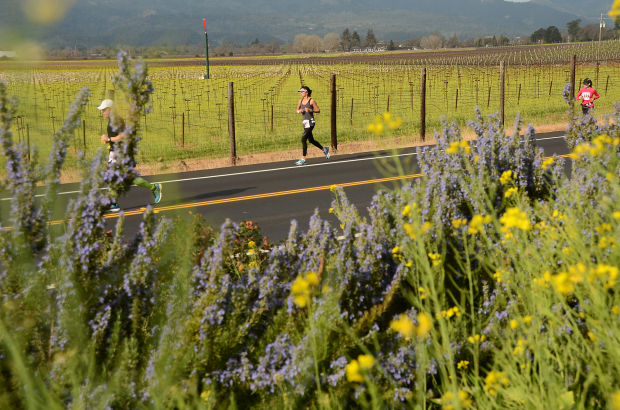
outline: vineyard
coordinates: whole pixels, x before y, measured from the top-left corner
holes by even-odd
[[[572,54],[577,56],[576,80],[590,77],[601,95],[595,115],[609,113],[620,90],[620,56],[620,41],[606,41],[599,47],[589,44],[562,46],[432,53],[425,52],[384,54],[356,58],[349,56],[331,56],[307,58],[235,59],[213,59],[210,80],[203,80],[204,68],[202,60],[148,60],[150,78],[155,88],[148,114],[141,119],[142,139],[139,161],[143,162],[170,161],[195,158],[219,158],[228,156],[228,82],[234,82],[237,155],[298,149],[301,132],[300,118],[295,112],[300,84],[309,85],[323,113],[318,115],[315,135],[327,144],[330,139],[330,76],[336,75],[336,103],[338,138],[339,144],[387,138],[370,133],[365,127],[378,115],[389,112],[403,120],[397,134],[412,142],[419,142],[420,126],[420,70],[426,67],[426,126],[429,134],[440,128],[442,119],[465,126],[477,106],[486,115],[499,110],[499,61],[506,62],[505,89],[505,113],[508,127],[518,113],[525,121],[537,124],[564,122],[567,106],[561,93],[570,76],[569,61]],[[59,129],[70,103],[80,88],[85,87],[92,91],[81,129],[75,131],[67,166],[75,166],[77,153],[83,151],[89,159],[100,147],[99,138],[107,125],[96,108],[101,100],[115,94],[111,80],[115,70],[115,61],[80,61],[76,62],[45,62],[24,68],[8,62],[0,62],[0,79],[7,81],[9,94],[17,96],[20,103],[15,123],[17,139],[30,146],[37,146],[45,156],[50,148],[51,135]]]

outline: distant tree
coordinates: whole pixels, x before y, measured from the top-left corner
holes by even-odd
[[[588,24],[580,29],[578,37],[579,36],[579,41],[591,41],[598,40],[599,28],[599,24]]]
[[[341,44],[343,51],[349,51],[351,50],[351,46],[352,38],[349,28],[345,28],[340,38]]]
[[[281,47],[281,42],[278,40],[273,40],[264,46],[265,53],[269,53],[274,54],[280,51]]]
[[[390,40],[388,44],[387,49],[388,50],[393,51],[391,50],[396,50],[396,47],[393,41],[394,40]]]
[[[318,52],[324,50],[323,40],[317,35],[313,35],[299,34],[295,36],[293,43],[293,47],[294,51],[304,53]]]
[[[353,31],[352,35],[351,36],[351,47],[353,48],[357,48],[361,47],[361,39],[357,31]]]
[[[323,37],[323,41],[325,49],[328,50],[333,51],[338,49],[341,43],[341,40],[337,33],[336,33],[330,32],[332,33],[328,33]]]
[[[377,40],[372,29],[369,29],[366,35],[365,41],[364,42],[364,46],[367,47],[372,48],[376,47],[377,43]]]
[[[562,36],[559,30],[556,26],[549,26],[545,31],[544,39],[545,43],[561,43],[562,41]]]
[[[260,43],[260,40],[258,38],[254,38],[256,39],[254,40],[250,43],[250,46],[257,45],[261,44]]]
[[[404,47],[409,48],[420,48],[420,38],[412,38],[403,42]]]
[[[579,35],[581,19],[576,19],[567,23],[568,34],[569,36],[569,41],[576,41],[578,35]]]
[[[534,32],[530,37],[530,38],[533,43],[537,43],[543,41],[544,41],[545,35],[546,35],[546,31],[544,28],[540,28]]]
[[[446,43],[446,47],[451,48],[455,48],[459,47],[459,42],[457,37],[456,34],[453,34],[452,37],[449,38]]]
[[[510,41],[510,39],[504,35],[502,35],[498,40],[498,45],[502,46],[506,46],[509,45]]]
[[[420,41],[420,46],[425,49],[437,49],[441,48],[443,42],[441,37],[435,34],[431,34],[431,35],[427,37],[423,37]]]

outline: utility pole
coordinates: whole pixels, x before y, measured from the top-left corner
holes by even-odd
[[[204,79],[208,79],[210,78],[209,67],[209,61],[208,42],[208,38],[206,26],[206,20],[207,19],[203,18],[203,23],[205,36],[205,40],[206,60],[206,74],[204,75]]]
[[[603,17],[604,13],[601,13],[600,17],[599,30],[598,48],[597,53],[597,61],[601,60],[600,59],[600,48],[602,36],[602,28],[606,27],[605,26],[605,22]]]

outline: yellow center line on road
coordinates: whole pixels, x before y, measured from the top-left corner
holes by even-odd
[[[297,194],[327,190],[331,189],[333,186],[346,187],[373,184],[408,179],[415,179],[423,176],[423,174],[408,174],[408,175],[389,177],[367,180],[327,185],[290,190],[251,195],[238,197],[226,198],[214,200],[175,205],[159,207],[152,209],[156,213],[213,205],[251,200]],[[146,210],[144,207],[137,210],[123,212],[124,216],[142,215]],[[107,219],[118,218],[119,213],[108,213],[103,216]],[[51,225],[57,225],[69,220],[56,220],[49,223]],[[556,155],[556,157],[563,158],[570,158],[572,154]],[[552,157],[544,157],[543,159],[554,158]],[[2,229],[11,229],[9,226]]]
[[[156,213],[191,208],[250,200],[274,197],[297,194],[327,190],[331,189],[332,186],[347,187],[387,182],[406,179],[420,178],[423,174],[411,174],[407,175],[381,178],[376,179],[335,184],[304,188],[284,191],[280,191],[244,196],[197,202],[153,208]],[[145,211],[145,207],[138,210],[125,212],[124,215],[127,216],[143,214]],[[116,218],[119,214],[106,214],[104,218]]]

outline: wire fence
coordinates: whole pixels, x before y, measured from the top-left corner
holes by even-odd
[[[500,109],[499,67],[495,65],[394,63],[390,64],[342,64],[328,65],[309,63],[232,67],[222,66],[213,67],[210,80],[203,80],[204,67],[153,67],[149,76],[155,87],[149,112],[141,118],[141,136],[140,161],[164,161],[197,158],[227,157],[229,152],[228,117],[228,82],[234,82],[236,141],[238,155],[299,148],[302,131],[300,116],[295,111],[299,97],[297,91],[301,85],[309,86],[322,111],[317,117],[315,135],[325,146],[330,139],[330,75],[336,75],[336,120],[339,143],[351,143],[382,138],[366,130],[366,126],[378,115],[388,112],[402,119],[402,126],[390,136],[401,136],[415,142],[419,141],[421,98],[420,70],[426,67],[426,127],[429,134],[440,128],[443,120],[464,125],[473,117],[476,106],[484,115],[496,113]],[[70,64],[57,68],[5,71],[0,76],[8,83],[9,93],[17,95],[20,102],[14,129],[17,140],[39,148],[43,155],[51,145],[51,137],[61,126],[74,96],[81,87],[89,87],[92,91],[82,128],[74,135],[72,154],[83,151],[89,158],[101,147],[99,136],[105,132],[106,123],[96,108],[101,100],[114,94],[112,79],[116,71],[112,67],[72,70]],[[535,122],[547,118],[561,118],[568,109],[561,92],[570,80],[570,64],[556,64],[507,64],[505,74],[505,114],[507,125],[518,113],[527,121]],[[576,67],[577,85],[585,77],[591,78],[602,97],[596,104],[597,113],[609,112],[620,95],[620,64],[617,58],[592,64],[581,62]]]

